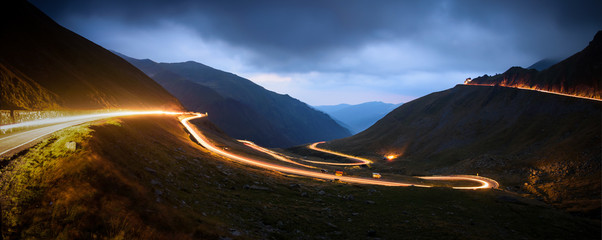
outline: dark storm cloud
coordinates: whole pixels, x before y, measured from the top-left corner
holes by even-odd
[[[374,4],[369,2],[347,1],[213,1],[209,2],[189,1],[145,1],[141,2],[119,1],[88,1],[34,2],[52,16],[59,19],[68,19],[74,16],[84,17],[89,16],[118,18],[126,23],[142,27],[156,24],[165,19],[183,24],[196,30],[205,38],[218,39],[234,44],[270,54],[298,56],[310,56],[321,55],[332,49],[345,49],[357,46],[371,40],[409,34],[420,28],[422,19],[420,15],[426,13],[430,6],[424,6],[414,3],[404,3],[400,1],[384,1]]]
[[[332,50],[349,50],[371,41],[394,39],[412,38],[426,31],[441,31],[441,26],[433,25],[431,18],[453,19],[469,23],[479,27],[498,30],[500,34],[513,34],[512,44],[516,44],[526,51],[545,51],[554,46],[546,46],[545,37],[574,39],[573,34],[594,36],[593,29],[600,28],[602,21],[602,3],[598,1],[406,1],[204,1],[153,0],[149,1],[94,1],[34,1],[34,3],[55,18],[68,18],[74,15],[118,18],[130,24],[141,26],[153,25],[165,19],[178,22],[194,29],[207,38],[215,38],[276,57],[323,56]],[[444,47],[449,39],[435,39],[430,41],[440,42]],[[572,34],[561,38],[561,34]],[[553,41],[549,44],[558,44]]]
[[[190,54],[195,45],[209,57],[191,59],[215,66],[221,59],[234,56],[215,67],[239,65],[248,67],[247,71],[273,74],[271,80],[292,78],[290,74],[300,74],[304,77],[320,83],[333,82],[332,88],[337,84],[356,84],[372,80],[378,91],[397,91],[407,95],[419,96],[438,89],[429,88],[415,81],[437,85],[434,79],[456,77],[474,73],[480,74],[501,72],[513,65],[527,66],[536,61],[547,57],[564,58],[584,48],[598,30],[602,29],[602,1],[492,1],[474,0],[452,1],[355,1],[351,0],[329,1],[209,1],[175,0],[125,1],[117,0],[70,0],[56,1],[34,0],[34,4],[61,24],[106,47],[121,51],[130,51],[137,57],[186,61]],[[180,48],[175,47],[162,51],[169,43],[187,38],[174,44],[187,46]],[[146,30],[145,34],[134,35],[138,29]]]

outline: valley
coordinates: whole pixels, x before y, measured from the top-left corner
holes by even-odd
[[[527,2],[385,1],[376,3],[364,1],[326,2],[310,1],[133,1],[8,0],[0,6],[0,239],[371,239],[599,239],[602,228],[602,28],[601,2],[587,1],[577,4],[550,2],[543,5]]]

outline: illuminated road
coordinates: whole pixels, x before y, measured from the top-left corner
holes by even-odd
[[[519,89],[524,90],[534,91],[551,94],[569,97],[584,99],[597,101],[602,102],[602,99],[600,99],[588,97],[574,95],[550,91],[539,89],[528,88],[516,86],[499,85],[493,84],[487,84],[467,83],[469,84],[464,84],[462,85],[471,86],[485,86],[489,87],[498,86],[502,87]]]
[[[461,187],[452,187],[455,189],[472,189],[495,188],[499,188],[499,183],[495,180],[483,177],[470,175],[452,175],[450,176],[430,176],[418,177],[418,178],[427,180],[448,181],[471,181],[476,182],[480,184],[479,186]],[[318,142],[312,144],[307,147],[310,149],[339,156],[347,157],[358,160],[363,160],[370,161],[363,158],[356,157],[342,153],[316,147],[317,145],[325,142]]]
[[[280,161],[290,163],[301,166],[303,167],[316,169],[316,167],[299,163],[295,161],[289,159],[285,157],[280,154],[265,148],[261,147],[250,141],[243,140],[239,140],[237,141],[241,142],[247,146],[254,149],[254,150],[262,152],[267,154]]]
[[[316,178],[331,180],[338,180],[350,183],[390,186],[405,186],[428,187],[433,187],[428,185],[421,185],[412,183],[393,181],[389,181],[377,179],[346,176],[337,176],[330,174],[289,167],[265,162],[260,160],[238,155],[215,146],[199,131],[191,126],[190,120],[204,117],[200,114],[181,119],[181,122],[193,137],[205,148],[210,151],[227,158],[241,163],[266,169],[291,174]],[[495,188],[499,185],[493,180],[476,176],[470,176],[444,176],[422,177],[422,179],[431,180],[438,180],[453,181],[457,180],[472,181],[479,183],[481,185],[468,187],[453,187],[456,189],[468,189]],[[272,151],[256,145],[248,141],[241,141],[246,145],[258,151],[266,153],[277,159],[286,162],[293,163],[294,161],[288,159]],[[320,149],[324,152],[346,157],[350,155],[340,153],[328,150]],[[371,163],[371,161],[364,159],[361,164]],[[306,167],[312,167],[301,164],[294,163]],[[350,156],[356,159],[356,157]]]
[[[107,118],[121,116],[123,116],[157,114],[183,114],[176,112],[150,111],[124,111],[122,112],[118,112],[95,114],[81,115],[68,117],[64,117],[31,121],[8,125],[0,126],[0,131],[2,132],[13,129],[38,127],[34,129],[7,135],[0,138],[0,156],[7,156],[15,153],[35,143],[45,137],[59,130],[87,122]]]
[[[377,180],[370,178],[364,178],[344,176],[334,176],[336,175],[305,170],[268,163],[258,160],[238,155],[224,150],[214,145],[201,133],[191,126],[190,120],[199,118],[204,116],[199,114],[181,119],[181,122],[194,138],[204,147],[208,150],[224,157],[249,165],[285,173],[297,175],[317,178],[331,180],[338,180],[351,183],[390,186],[406,186],[431,187],[424,185],[417,185],[410,183]]]
[[[313,150],[322,152],[347,158],[358,161],[359,162],[353,163],[335,163],[329,162],[315,161],[305,160],[303,161],[319,164],[330,165],[347,166],[362,165],[374,163],[372,161],[367,159],[354,156],[338,152],[331,151],[326,149],[318,148],[317,145],[325,142],[322,142],[324,141],[320,142],[317,142],[310,145],[307,147]]]
[[[470,175],[452,175],[450,176],[427,176],[419,177],[419,178],[427,180],[453,181],[462,181],[460,180],[479,182],[481,185],[477,187],[452,187],[455,189],[470,189],[493,188],[497,188],[499,187],[499,183],[495,180],[483,177]]]

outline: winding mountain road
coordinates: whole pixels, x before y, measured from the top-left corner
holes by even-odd
[[[45,137],[59,130],[87,122],[113,117],[140,115],[180,115],[179,119],[181,123],[196,140],[205,148],[217,154],[232,160],[248,165],[289,174],[336,181],[341,181],[351,183],[390,186],[404,186],[431,187],[433,186],[405,182],[349,176],[337,176],[317,171],[317,167],[296,162],[292,160],[284,155],[256,145],[252,142],[240,140],[242,143],[253,149],[267,154],[278,160],[302,167],[312,169],[309,170],[270,163],[257,159],[242,156],[222,149],[212,144],[207,137],[191,125],[190,120],[207,116],[199,113],[167,112],[161,111],[141,111],[139,112],[117,112],[100,114],[82,115],[78,116],[37,121],[1,126],[3,130],[25,127],[34,128],[33,129],[6,135],[0,138],[0,156],[9,156],[23,149],[31,146]],[[421,177],[421,179],[430,180],[439,180],[452,181],[456,180],[471,181],[478,183],[480,185],[468,187],[453,187],[457,189],[467,189],[496,188],[499,186],[496,181],[490,179],[474,176],[465,175],[461,176],[441,176]],[[340,163],[343,165],[360,165],[372,163],[370,160],[315,147],[318,143],[314,143],[312,148],[314,150],[348,158],[358,161],[353,163]],[[307,160],[317,164],[322,164],[341,165],[334,163],[320,162]]]
[[[354,156],[342,153],[329,150],[320,148],[317,147],[318,144],[324,143],[324,141],[320,142],[317,142],[309,145],[308,148],[314,150],[314,151],[318,151],[329,154],[347,158],[355,161],[357,162],[351,163],[336,163],[319,161],[305,160],[304,161],[313,163],[317,164],[330,165],[341,166],[345,166],[364,165],[373,163],[372,161],[367,159]]]
[[[480,183],[481,185],[474,187],[452,187],[455,189],[468,189],[491,188],[499,188],[499,183],[495,180],[479,176],[467,175],[451,175],[449,176],[430,176],[416,177],[418,178],[427,180],[448,181],[471,181]],[[318,151],[335,155],[340,156],[346,157],[354,160],[364,162],[364,164],[372,163],[372,162],[364,158],[357,157],[342,153],[337,152],[330,150],[319,148],[318,149],[317,145],[325,142],[319,142],[308,145],[308,148]],[[358,165],[358,163],[334,163],[311,161],[320,164],[337,165]]]
[[[257,159],[241,156],[218,147],[214,145],[199,131],[191,126],[189,121],[195,119],[203,117],[200,113],[195,115],[183,118],[180,121],[201,146],[217,154],[235,161],[249,165],[275,171],[291,174],[329,180],[337,180],[350,183],[375,185],[390,186],[404,186],[427,187],[433,187],[430,185],[424,185],[412,183],[396,181],[389,181],[377,179],[347,176],[337,176],[330,174],[290,167],[269,163]],[[494,180],[477,176],[464,175],[460,176],[443,176],[421,177],[422,179],[433,180],[455,181],[457,180],[477,182],[480,185],[467,187],[454,187],[454,189],[473,189],[496,188],[500,185]],[[269,150],[246,141],[242,142],[254,149],[266,153],[279,160],[290,163],[292,160],[286,158]],[[356,160],[359,158],[345,154],[323,149],[320,150],[324,152],[340,156],[351,157]],[[371,163],[370,160],[364,159],[361,164]],[[314,146],[316,149],[317,142]]]
[[[199,131],[191,126],[189,121],[195,119],[203,117],[203,115],[194,115],[181,119],[181,122],[189,132],[201,145],[210,151],[227,158],[242,163],[253,166],[285,173],[297,175],[317,178],[331,180],[338,180],[352,183],[391,186],[407,186],[430,187],[425,185],[416,185],[409,183],[405,183],[389,181],[383,181],[366,178],[339,176],[295,168],[264,162],[260,160],[242,156],[232,153],[215,146]]]

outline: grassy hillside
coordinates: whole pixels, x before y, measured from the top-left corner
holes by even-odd
[[[359,155],[368,155],[377,158],[377,164],[386,171],[407,174],[480,174],[494,178],[506,189],[541,199],[565,209],[600,218],[601,180],[600,172],[602,120],[602,102],[573,98],[531,91],[500,87],[470,86],[457,86],[448,90],[431,94],[403,105],[392,112],[365,131],[351,137],[326,143],[325,147]],[[400,156],[394,161],[381,160],[386,153]]]
[[[121,55],[127,60],[150,76],[175,96],[190,110],[209,113],[209,118],[230,135],[236,138],[251,140],[264,146],[273,147],[287,147],[306,143],[345,137],[350,135],[349,131],[338,124],[326,114],[315,110],[304,103],[287,95],[281,95],[265,89],[247,79],[191,61],[182,63],[156,63],[150,60],[140,60]]]
[[[178,109],[182,108],[178,101],[160,86],[140,71],[119,57],[82,37],[62,27],[26,1],[5,1],[0,9],[0,75],[2,79],[2,87],[0,91],[2,98],[2,109],[48,110],[65,109],[92,109],[109,108],[138,109],[143,108]]]
[[[212,154],[192,142],[174,117],[148,117],[111,120],[71,128],[57,133],[42,143],[12,159],[3,159],[0,178],[1,234],[6,239],[40,238],[181,239],[369,239],[373,238],[396,239],[402,238],[427,239],[455,238],[460,239],[599,239],[600,222],[571,216],[534,201],[497,191],[458,191],[447,189],[392,188],[348,185],[295,177],[246,167]],[[226,145],[229,139],[205,119],[195,123],[214,138]],[[67,151],[65,142],[77,141],[77,151]]]

